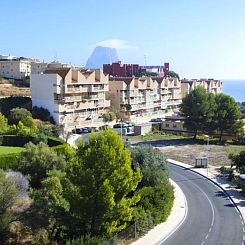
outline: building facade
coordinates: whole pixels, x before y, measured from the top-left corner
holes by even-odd
[[[1,55],[0,58],[0,76],[4,77],[5,78],[19,80],[23,80],[26,76],[30,76],[31,70],[31,62],[29,59],[21,58],[17,58],[13,56]]]
[[[222,92],[222,83],[220,80],[208,79],[195,79],[187,80],[189,79],[184,79],[182,80],[181,81],[181,93],[183,98],[188,94],[194,89],[199,86],[200,86],[206,89],[207,92],[215,94],[218,94]]]
[[[142,117],[155,115],[163,113],[168,109],[173,109],[178,107],[182,103],[181,96],[181,84],[179,80],[170,78],[167,79],[158,77],[142,77],[120,78],[110,77],[109,86],[109,90],[107,93],[107,99],[111,100],[111,105],[117,109],[120,113],[120,117],[124,120],[133,121],[137,121],[137,118]]]
[[[122,64],[120,61],[115,63],[109,64],[103,64],[103,71],[104,73],[114,77],[131,77],[135,75],[139,70],[139,65],[137,64]]]
[[[96,123],[102,123],[103,121],[102,115],[108,111],[110,106],[110,101],[106,100],[105,93],[108,89],[109,78],[103,74],[103,72],[99,70],[80,70],[72,68],[52,68],[45,70],[43,74],[31,74],[31,86],[32,106],[47,108],[57,124],[62,126],[66,132],[76,128],[87,126],[97,126]]]
[[[110,64],[104,64],[103,67],[103,71],[104,73],[114,77],[128,77],[139,76],[144,73],[147,72],[151,72],[158,73],[156,74],[160,77],[167,77],[167,73],[169,70],[169,63],[164,63],[164,65],[160,66],[139,66],[139,64],[122,64],[121,61],[118,62]]]
[[[40,74],[44,72],[46,70],[50,68],[71,68],[72,66],[68,64],[64,63],[61,63],[55,60],[55,61],[49,63],[47,62],[32,62],[31,65],[31,74]]]

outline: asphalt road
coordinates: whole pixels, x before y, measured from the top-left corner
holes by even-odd
[[[188,170],[170,164],[170,176],[180,187],[186,196],[188,208],[187,216],[183,224],[167,239],[160,244],[165,245],[237,245],[243,245],[243,227],[242,220],[238,212],[231,202],[229,198],[225,195],[221,189],[203,177]]]

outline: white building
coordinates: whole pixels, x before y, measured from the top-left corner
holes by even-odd
[[[31,74],[31,89],[32,105],[48,109],[57,124],[62,125],[65,131],[69,131],[75,128],[78,128],[86,126],[96,126],[100,123],[102,124],[103,120],[102,115],[108,111],[110,106],[110,101],[105,99],[105,93],[108,89],[109,78],[103,74],[103,72],[99,70],[80,70],[72,68],[51,68],[44,71],[44,74]]]
[[[222,83],[220,80],[208,79],[195,79],[187,80],[189,79],[185,79],[181,80],[181,92],[183,99],[187,94],[191,93],[189,92],[191,91],[199,86],[200,86],[207,90],[206,91],[210,93],[217,94],[222,92]]]
[[[30,76],[31,70],[31,64],[30,60],[22,58],[17,58],[13,56],[1,55],[0,58],[0,76],[10,79],[22,80],[24,77],[29,76]]]
[[[51,68],[71,68],[72,66],[68,64],[64,63],[61,63],[57,61],[54,61],[49,63],[47,62],[32,62],[31,65],[31,74],[39,74],[43,73],[46,69]]]

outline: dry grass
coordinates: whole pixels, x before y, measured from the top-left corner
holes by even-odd
[[[0,87],[0,96],[30,96],[30,89],[28,88],[18,87],[12,86],[10,87]]]
[[[245,150],[245,146],[229,145],[225,146],[221,145],[210,145],[208,148],[206,145],[194,144],[188,144],[184,145],[178,145],[159,147],[162,153],[163,152],[166,157],[174,160],[182,162],[187,164],[194,165],[195,163],[195,158],[203,157],[207,157],[208,155],[209,163],[210,164],[214,166],[226,166],[231,164],[231,162],[228,156],[231,152],[235,152],[237,153],[243,150]]]

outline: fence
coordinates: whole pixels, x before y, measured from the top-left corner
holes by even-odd
[[[137,237],[136,227],[136,223],[134,223],[122,231],[118,233],[110,239],[102,244],[100,245],[128,245],[134,241]]]

